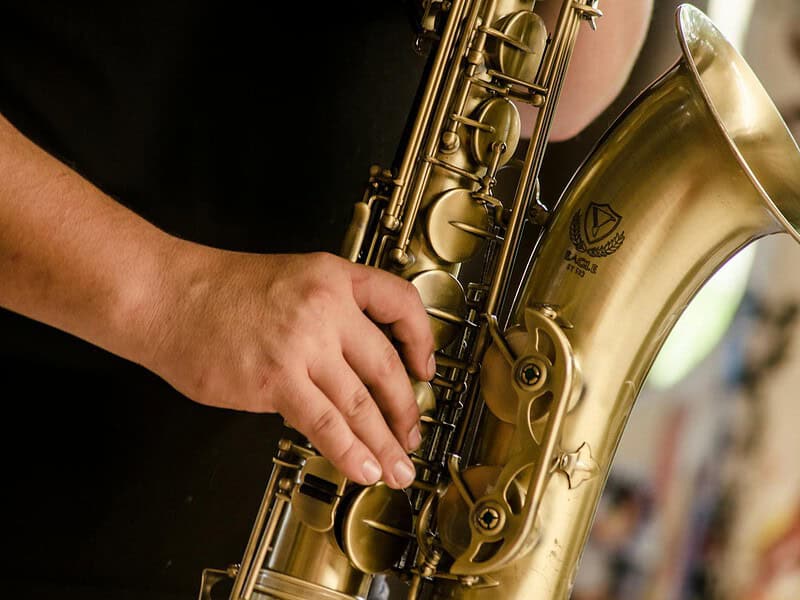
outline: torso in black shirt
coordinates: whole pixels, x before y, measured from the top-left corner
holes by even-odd
[[[121,202],[171,234],[218,247],[257,252],[336,251],[371,163],[391,164],[425,61],[412,50],[414,35],[404,4],[388,0],[376,3],[245,4],[190,2],[99,3],[11,2],[0,19],[0,111],[24,133]],[[3,380],[6,477],[5,564],[13,565],[4,592],[25,590],[26,598],[93,599],[194,598],[203,566],[222,567],[239,559],[268,474],[278,422],[277,417],[242,414],[195,405],[147,371],[61,333],[8,312],[0,312],[0,376]]]

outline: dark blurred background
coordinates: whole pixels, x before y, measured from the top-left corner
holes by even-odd
[[[250,6],[199,2],[140,2],[132,5],[10,1],[0,15],[0,111],[22,131],[113,196],[172,234],[215,246],[257,252],[336,250],[371,163],[391,164],[425,60],[412,51],[413,34],[403,3],[389,0],[347,9],[339,3],[316,3],[305,8],[269,6],[270,22]],[[7,431],[1,450],[5,457],[4,592],[30,598],[171,600],[195,597],[203,567],[221,567],[239,560],[267,478],[280,422],[276,417],[237,413],[195,405],[154,375],[72,337],[8,312],[0,312],[0,377]],[[613,105],[576,139],[549,147],[542,183],[544,200],[550,204],[612,118],[679,55],[672,19],[677,2],[657,0],[649,37],[629,82]],[[684,598],[686,589],[687,569],[661,573],[665,555],[654,554],[646,565],[625,563],[620,545],[595,543],[593,568],[575,594],[583,598]],[[771,93],[797,80],[797,13],[794,0],[774,1],[766,24],[754,12],[745,49],[753,48],[758,74],[771,72]],[[615,474],[597,525],[612,534],[621,514],[627,541],[653,524],[654,478],[672,479],[649,465]],[[695,396],[674,383],[667,390],[684,401],[647,403],[683,411]],[[787,119],[799,117],[800,93],[780,95]],[[778,310],[753,291],[750,316]],[[777,66],[763,56],[785,48],[786,62]],[[676,412],[651,418],[663,433]],[[783,39],[769,27],[794,25]],[[674,509],[675,520],[685,526],[689,513]],[[663,537],[647,543],[670,550]],[[710,468],[721,465],[718,447]],[[657,595],[661,580],[674,582]],[[672,551],[687,556],[680,544]],[[710,495],[724,503],[724,493]]]

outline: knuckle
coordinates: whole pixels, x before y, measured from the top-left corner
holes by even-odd
[[[311,255],[313,263],[321,273],[329,273],[332,271],[341,269],[343,265],[342,264],[343,259],[327,252],[316,252]]]
[[[339,465],[344,470],[346,458],[354,454],[357,447],[357,441],[354,435],[350,435],[349,439],[344,441],[339,448],[333,451],[331,456],[328,458]]]
[[[379,361],[377,367],[377,375],[382,378],[384,377],[388,377],[403,368],[402,362],[396,349],[391,344],[387,343],[380,352],[379,357]]]
[[[322,251],[318,251],[320,252],[315,252],[310,255],[318,264],[323,265],[329,265],[334,263],[337,261],[337,257],[330,253]]]
[[[374,402],[368,390],[363,386],[359,386],[355,391],[351,393],[343,409],[343,412],[347,420],[360,420],[369,415],[374,405]]]
[[[424,306],[421,295],[417,287],[411,282],[407,280],[404,280],[406,285],[405,286],[405,293],[407,294],[409,301],[416,305],[419,309],[424,311]]]
[[[314,416],[310,425],[310,432],[314,438],[329,438],[336,435],[339,415],[333,407],[325,409],[317,415]]]
[[[322,279],[315,279],[308,283],[308,284],[303,291],[303,298],[308,305],[322,305],[326,304],[332,300],[333,292],[327,283]]]
[[[393,385],[391,389],[391,395],[388,401],[384,407],[385,411],[391,418],[393,424],[397,426],[407,423],[412,424],[418,417],[418,409],[414,393],[409,382],[402,381],[397,385]]]
[[[336,303],[336,297],[334,291],[323,281],[316,281],[307,285],[302,295],[303,308],[299,311],[297,316],[300,321],[308,324],[310,319],[318,325],[320,321],[326,320],[331,308]]]

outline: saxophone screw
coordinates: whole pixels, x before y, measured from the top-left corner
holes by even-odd
[[[496,510],[489,508],[484,510],[479,518],[479,524],[484,528],[488,530],[493,530],[497,525],[500,519],[499,515]]]
[[[505,523],[505,512],[499,507],[489,503],[479,506],[475,512],[475,524],[480,530],[486,533],[492,533],[501,529]]]
[[[537,384],[541,378],[541,370],[538,365],[531,363],[526,363],[520,370],[520,378],[523,384],[529,386]]]
[[[519,359],[516,363],[515,370],[515,374],[516,384],[527,392],[536,392],[544,386],[548,377],[548,368],[546,363],[537,356],[528,355]]]

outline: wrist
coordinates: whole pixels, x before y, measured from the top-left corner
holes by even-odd
[[[154,371],[159,351],[174,324],[174,318],[179,307],[182,287],[187,278],[184,272],[188,256],[196,252],[197,245],[154,228],[148,234],[142,244],[140,253],[130,265],[130,269],[124,269],[119,273],[117,299],[110,311],[111,330],[106,347],[110,351]]]

